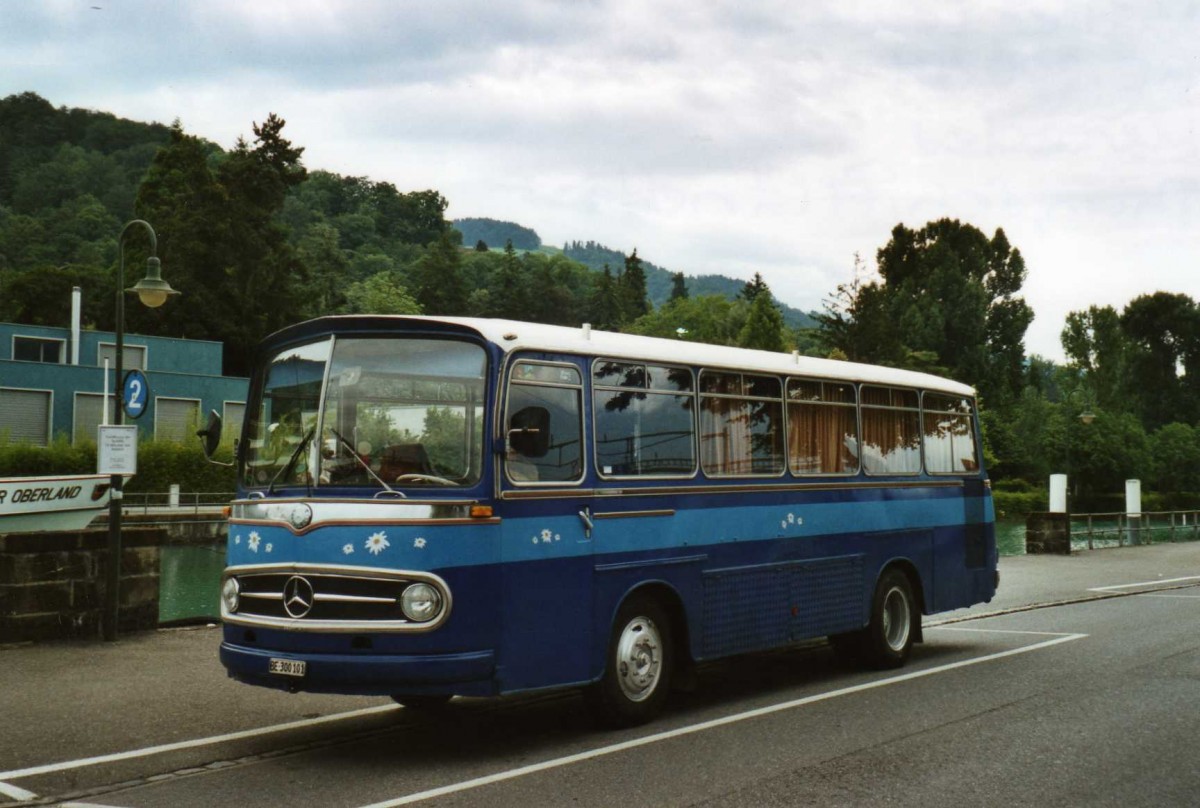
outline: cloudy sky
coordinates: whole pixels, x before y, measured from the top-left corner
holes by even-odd
[[[99,109],[137,120],[182,121],[186,130],[228,147],[271,111],[283,117],[308,166],[395,183],[402,190],[436,188],[450,201],[450,217],[485,216],[533,226],[548,244],[589,238],[688,274],[716,272],[744,279],[760,271],[780,300],[816,310],[838,284],[851,279],[855,252],[869,262],[898,222],[914,227],[948,215],[991,233],[1000,226],[1024,255],[1030,272],[1024,291],[1037,316],[1027,336],[1027,350],[1060,359],[1059,335],[1066,312],[1099,303],[1120,307],[1139,294],[1166,289],[1200,298],[1200,7],[1195,0],[1120,2],[1059,0],[820,2],[446,0],[404,1],[226,0],[147,2],[128,0],[0,0],[0,96],[34,90],[56,105]]]

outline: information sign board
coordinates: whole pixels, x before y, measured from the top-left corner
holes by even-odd
[[[137,447],[138,427],[134,425],[102,425],[98,427],[97,458],[98,464],[97,473],[112,475],[133,475],[137,473]]]

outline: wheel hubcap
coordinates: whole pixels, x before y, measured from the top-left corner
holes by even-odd
[[[662,664],[661,638],[654,622],[644,617],[637,617],[630,621],[623,630],[617,648],[617,677],[623,694],[632,701],[639,702],[649,697],[655,689],[661,676]]]
[[[893,587],[887,594],[884,601],[882,620],[883,634],[885,641],[892,650],[898,652],[903,651],[909,636],[911,619],[908,600],[903,591],[898,587]]]

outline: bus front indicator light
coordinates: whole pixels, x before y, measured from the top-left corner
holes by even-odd
[[[441,595],[435,587],[425,583],[414,583],[407,587],[402,594],[401,601],[401,608],[406,618],[414,622],[423,623],[433,619],[441,612],[442,600]]]
[[[236,613],[240,604],[240,586],[236,578],[231,577],[227,579],[222,588],[221,596],[223,604],[227,613],[232,614]]]

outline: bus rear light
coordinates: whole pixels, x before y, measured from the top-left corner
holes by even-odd
[[[472,505],[470,508],[470,516],[473,518],[489,518],[493,516],[493,508],[489,505]]]

